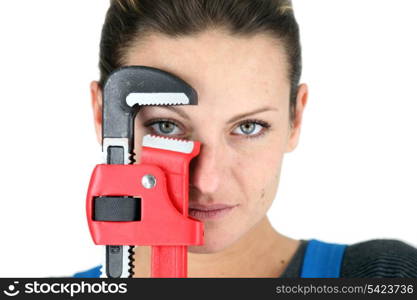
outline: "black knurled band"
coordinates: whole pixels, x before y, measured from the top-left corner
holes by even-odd
[[[105,197],[95,197],[93,203],[94,207],[93,220],[98,221],[140,221],[141,213],[141,198],[127,197],[103,196]]]

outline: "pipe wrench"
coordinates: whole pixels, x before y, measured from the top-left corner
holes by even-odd
[[[197,105],[197,92],[184,81],[169,73],[154,68],[139,66],[130,66],[118,69],[109,76],[103,88],[102,135],[102,149],[105,163],[96,166],[91,177],[87,195],[86,207],[89,230],[95,244],[105,246],[101,274],[101,278],[133,277],[133,246],[151,246],[151,277],[187,277],[187,245],[203,245],[203,223],[188,216],[189,162],[199,154],[200,142],[183,140],[147,135],[143,138],[140,164],[134,164],[134,118],[141,106],[148,105]]]

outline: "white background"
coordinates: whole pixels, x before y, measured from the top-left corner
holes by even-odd
[[[353,243],[376,238],[395,238],[417,247],[416,189],[417,153],[416,132],[417,128],[416,69],[417,71],[416,1],[361,0],[295,0],[294,5],[302,35],[304,62],[303,82],[309,83],[310,96],[304,119],[301,140],[296,151],[286,156],[278,194],[269,215],[275,227],[289,237],[306,239],[315,238],[330,242]],[[1,189],[0,218],[1,245],[0,250],[0,277],[19,277],[68,276],[77,271],[92,267],[99,263],[100,247],[94,246],[89,235],[85,217],[85,194],[91,172],[95,164],[101,162],[101,150],[95,138],[89,92],[89,81],[98,78],[98,48],[100,33],[108,1],[63,1],[49,0],[37,1],[0,1],[0,131],[0,185]]]

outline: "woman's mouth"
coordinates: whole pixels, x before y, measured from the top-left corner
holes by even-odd
[[[218,219],[226,215],[234,209],[237,205],[233,205],[217,204],[206,206],[207,205],[190,204],[189,209],[189,216],[200,220],[214,219]]]

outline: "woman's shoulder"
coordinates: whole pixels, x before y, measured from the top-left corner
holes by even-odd
[[[417,249],[409,244],[399,240],[391,239],[374,239],[346,245],[343,256],[342,264],[340,272],[340,277],[347,278],[417,278]],[[297,277],[301,270],[305,252],[310,240],[301,240],[300,245],[282,277]],[[84,272],[75,273],[74,277],[83,278],[95,278],[100,277],[101,271],[101,266],[96,266]]]
[[[417,248],[414,247],[402,241],[393,239],[374,239],[352,244],[347,246],[344,255],[341,271],[341,277],[350,278],[371,277],[375,278],[400,277],[408,277],[417,278]]]
[[[101,264],[90,269],[76,273],[71,277],[78,278],[99,278],[101,275]]]

